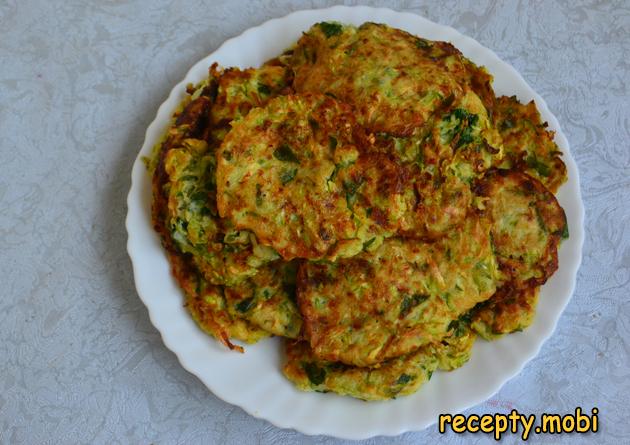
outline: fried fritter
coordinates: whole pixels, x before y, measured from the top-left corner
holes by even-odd
[[[447,335],[450,322],[493,294],[498,276],[496,262],[490,245],[489,224],[471,215],[460,230],[432,243],[402,240],[397,238],[385,240],[380,246],[354,257],[333,262],[306,262],[301,265],[298,275],[298,303],[304,319],[305,336],[318,358],[359,366],[371,366],[390,358],[408,353],[423,345],[440,340]]]
[[[328,361],[322,361],[315,356],[306,342],[297,342],[287,341],[286,346],[287,361],[283,369],[283,374],[301,390],[306,391],[333,392],[365,400],[382,400],[410,394],[416,391],[431,378],[433,372],[438,366],[438,359],[432,346],[428,346],[406,356],[392,359],[384,363],[379,368],[361,368]]]
[[[281,96],[271,101],[266,107],[254,109],[243,119],[233,124],[233,128],[226,137],[218,154],[217,183],[218,190],[217,199],[220,215],[234,222],[237,228],[253,231],[260,243],[271,246],[286,260],[297,258],[321,259],[351,256],[361,251],[363,243],[377,235],[389,236],[395,231],[398,218],[406,209],[401,184],[406,176],[403,169],[385,155],[370,151],[368,138],[357,124],[349,107],[327,96],[315,94]],[[355,209],[356,202],[362,209]]]
[[[232,121],[240,119],[247,115],[252,108],[263,106],[271,99],[279,95],[291,93],[292,71],[287,67],[279,64],[271,65],[264,65],[259,68],[250,68],[243,70],[237,68],[219,69],[216,63],[210,67],[210,78],[211,78],[209,94],[213,97],[213,104],[210,115],[210,122],[212,130],[213,143],[217,148],[230,129]]]
[[[472,312],[472,327],[481,337],[487,340],[493,340],[503,335],[522,330],[530,326],[534,318],[539,291],[539,287],[530,287],[522,289],[514,289],[507,285],[498,290],[489,300],[478,305]]]
[[[484,203],[485,212],[492,222],[492,241],[500,268],[505,277],[516,288],[526,288],[543,284],[556,270],[558,266],[557,250],[561,239],[568,236],[568,228],[565,213],[553,194],[537,180],[524,173],[516,171],[496,170],[489,173],[479,184],[476,189],[478,195],[487,198]]]
[[[358,155],[355,120],[349,107],[323,95],[280,96],[269,103],[266,107],[254,109],[243,119],[235,123],[225,139],[218,154],[217,184],[218,188],[217,201],[220,214],[234,222],[237,228],[251,230],[261,243],[271,246],[286,260],[296,258],[322,258],[335,246],[339,247],[355,239],[357,227],[347,206],[344,190],[331,186],[330,179],[337,168],[355,161]]]
[[[521,104],[515,96],[503,96],[496,99],[495,112],[495,120],[502,137],[506,153],[502,168],[514,168],[527,174],[537,179],[554,194],[567,179],[567,171],[558,146],[554,143],[554,132],[547,130],[547,123],[542,123],[541,118],[533,100],[526,104]]]
[[[244,320],[234,320],[225,309],[225,302],[220,288],[208,284],[196,270],[192,261],[179,250],[171,235],[168,225],[169,195],[168,175],[165,167],[167,154],[176,147],[181,146],[186,139],[203,138],[208,131],[207,118],[211,101],[205,95],[194,98],[186,98],[175,114],[172,124],[154,153],[152,164],[153,175],[152,182],[153,193],[152,210],[152,221],[155,229],[160,235],[168,256],[174,277],[184,292],[188,310],[203,330],[216,338],[231,349],[242,351],[242,347],[230,343],[230,337],[249,342],[254,342],[268,335],[266,332],[252,326]]]
[[[370,131],[386,133],[397,136],[410,136],[416,128],[422,126],[436,110],[463,93],[462,85],[466,83],[469,74],[458,50],[446,42],[434,42],[419,38],[401,30],[392,28],[382,24],[366,23],[357,28],[352,26],[324,22],[312,26],[299,40],[294,50],[292,62],[295,72],[294,88],[298,93],[309,92],[326,93],[354,106],[357,112],[357,120]]]
[[[209,78],[196,87],[189,88],[191,97],[168,133],[168,139],[164,144],[161,155],[161,170],[158,174],[162,195],[169,201],[160,219],[166,223],[164,229],[180,251],[192,255],[195,263],[209,282],[215,284],[235,285],[247,277],[253,276],[259,267],[278,258],[277,253],[270,248],[258,244],[251,233],[235,230],[231,221],[220,218],[216,207],[216,169],[215,150],[223,136],[230,120],[242,117],[251,108],[265,103],[270,98],[274,97],[287,87],[288,77],[286,69],[279,67],[252,68],[242,71],[238,69],[218,70],[215,63],[210,69]]]
[[[392,153],[408,172],[404,190],[415,192],[412,199],[407,199],[406,208],[399,226],[399,233],[409,237],[438,238],[448,232],[456,229],[463,223],[472,203],[471,185],[474,180],[482,176],[490,167],[499,163],[503,155],[501,138],[493,126],[486,109],[480,98],[471,90],[467,89],[461,98],[430,118],[429,124],[409,138],[398,138],[380,134],[376,139],[376,145],[383,151]]]
[[[250,343],[277,332],[284,326],[291,333],[299,329],[299,314],[287,321],[287,314],[296,314],[295,302],[289,300],[287,292],[279,292],[267,301],[261,302],[248,310],[245,318],[227,304],[224,289],[214,284],[236,284],[258,272],[258,267],[279,257],[271,248],[257,245],[251,233],[232,231],[230,222],[219,218],[216,208],[215,155],[207,140],[212,140],[212,123],[213,112],[219,113],[236,102],[236,96],[220,105],[212,103],[217,93],[216,87],[211,87],[218,74],[212,67],[210,78],[194,88],[189,88],[190,96],[185,99],[155,155],[153,183],[153,222],[168,252],[175,277],[186,296],[186,306],[202,329],[216,337],[231,348],[241,350],[240,346],[233,345],[228,339],[233,338]],[[273,273],[276,268],[283,270],[277,262],[260,279]],[[261,328],[272,327],[269,332]],[[255,71],[247,70],[255,77]]]
[[[170,149],[165,158],[165,167],[168,177],[168,210],[167,225],[174,242],[182,252],[192,255],[193,260],[206,279],[213,284],[235,285],[247,277],[256,275],[258,267],[279,257],[272,249],[262,246],[256,246],[252,241],[253,235],[233,230],[229,221],[221,220],[216,209],[215,158],[213,153],[208,153],[207,143],[203,140],[185,139],[181,147]]]
[[[460,367],[468,361],[476,336],[467,324],[452,330],[458,331],[438,343],[424,346],[415,351],[400,357],[390,359],[373,368],[352,366],[319,359],[313,352],[306,341],[287,341],[285,350],[287,357],[283,370],[284,375],[302,391],[332,392],[365,400],[385,400],[414,393],[424,384],[428,382],[436,369],[450,371]]]

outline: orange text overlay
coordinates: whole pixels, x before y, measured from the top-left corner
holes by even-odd
[[[525,415],[521,414],[516,410],[512,410],[510,414],[502,414],[498,413],[481,415],[472,414],[467,416],[461,415],[440,414],[438,426],[440,433],[445,433],[448,428],[459,434],[464,432],[493,434],[496,441],[500,440],[504,433],[509,432],[515,434],[520,432],[523,440],[527,440],[531,433],[540,434],[582,433],[598,431],[598,408],[593,408],[590,415],[584,413],[582,407],[576,407],[575,413],[563,415],[543,413],[540,417],[540,421],[537,425],[535,414]]]

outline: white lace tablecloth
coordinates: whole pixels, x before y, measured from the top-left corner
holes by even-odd
[[[264,21],[298,9],[328,6],[326,1],[265,2],[231,1],[0,0],[0,442],[9,444],[64,443],[337,443],[330,437],[308,437],[289,430],[281,430],[217,399],[193,376],[185,371],[162,343],[134,289],[124,226],[131,165],[158,106],[192,64],[215,49],[226,39]],[[629,1],[566,1],[555,2],[433,1],[369,2],[374,5],[414,12],[473,37],[515,67],[545,100],[560,122],[579,166],[586,212],[586,240],[576,290],[554,334],[537,357],[491,399],[471,409],[469,413],[509,412],[513,407],[524,413],[572,413],[577,406],[600,409],[600,432],[594,435],[531,436],[530,443],[630,443],[629,404],[630,396],[630,12]],[[494,443],[492,438],[483,434],[441,435],[432,427],[390,439],[374,438],[365,443]],[[517,442],[517,437],[507,435],[505,443]]]

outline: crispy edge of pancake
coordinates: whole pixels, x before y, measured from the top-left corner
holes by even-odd
[[[241,119],[248,114],[251,109],[265,105],[268,101],[275,97],[292,93],[293,71],[284,63],[282,58],[278,58],[268,61],[259,68],[240,69],[235,67],[227,68],[220,68],[216,62],[210,68],[209,73],[215,87],[211,91],[214,107],[210,116],[210,121],[212,128],[211,133],[214,141],[218,147],[229,130],[233,121]]]
[[[171,148],[164,159],[169,182],[163,186],[168,189],[168,214],[167,227],[175,244],[180,251],[191,255],[195,264],[206,280],[215,285],[235,285],[247,278],[256,274],[259,267],[278,258],[278,254],[271,249],[257,244],[251,233],[231,230],[230,222],[219,218],[215,202],[215,189],[210,175],[214,175],[215,155],[205,141],[194,139],[184,139],[181,147]]]
[[[416,391],[431,378],[433,372],[439,365],[432,346],[421,349],[403,357],[396,358],[382,364],[377,368],[360,368],[333,362],[319,360],[313,355],[307,342],[286,341],[286,353],[287,359],[283,369],[283,374],[299,389],[303,391],[334,392],[339,394],[372,401],[389,399],[410,394]]]
[[[231,338],[251,344],[269,336],[269,332],[241,318],[233,317],[227,309],[222,287],[212,285],[206,282],[183,255],[173,252],[168,253],[169,258],[174,276],[180,287],[184,291],[186,308],[199,327],[205,332],[214,337],[230,349],[240,352],[244,352],[242,347],[231,342]]]
[[[475,332],[470,329],[469,320],[465,320],[453,330],[453,334],[437,343],[424,346],[406,355],[387,360],[375,367],[359,367],[318,359],[307,342],[286,340],[285,345],[286,358],[282,372],[298,389],[305,391],[331,392],[368,401],[384,400],[412,394],[430,380],[435,370],[451,371],[464,365],[470,358],[472,348],[476,338]]]
[[[201,95],[193,99],[188,96],[176,111],[170,127],[163,138],[159,148],[154,152],[155,160],[152,181],[152,222],[155,230],[160,236],[168,257],[174,277],[186,296],[186,306],[202,329],[216,338],[228,348],[242,352],[243,348],[230,342],[230,337],[249,342],[254,342],[268,335],[265,331],[253,327],[241,320],[235,322],[223,307],[205,305],[198,289],[199,279],[188,255],[183,255],[177,248],[172,239],[166,223],[168,212],[168,195],[163,186],[168,180],[168,175],[165,170],[165,161],[168,151],[179,145],[187,138],[207,139],[208,131],[207,118],[211,103],[207,96]]]
[[[516,97],[501,96],[496,99],[494,110],[494,115],[496,126],[502,137],[506,154],[506,158],[500,167],[507,168],[514,168],[535,178],[545,185],[551,192],[556,193],[558,189],[567,179],[567,169],[561,157],[562,153],[554,140],[554,132],[547,130],[548,124],[541,121],[541,117],[534,101],[524,104],[520,103]]]
[[[514,289],[508,284],[499,289],[489,300],[480,304],[471,311],[471,326],[484,340],[494,340],[506,334],[521,331],[529,327],[534,320],[539,293],[539,287],[530,287],[522,289]]]
[[[236,318],[244,318],[254,325],[259,327],[275,335],[294,339],[299,337],[302,326],[302,318],[295,301],[295,284],[297,269],[295,262],[287,263],[280,260],[261,267],[256,275],[237,285],[225,288],[225,295],[228,311]]]
[[[463,57],[463,61],[469,75],[469,83],[470,87],[481,100],[483,103],[491,120],[493,120],[496,95],[492,87],[493,77],[484,66],[479,66],[466,57]]]
[[[450,371],[459,368],[469,361],[472,351],[473,346],[477,337],[477,333],[471,328],[471,324],[472,310],[451,321],[449,325],[449,336],[445,337],[439,342],[435,344],[436,353],[438,360],[438,368],[445,371]]]
[[[492,222],[492,241],[495,253],[506,282],[511,282],[516,288],[524,288],[542,285],[558,269],[558,248],[562,239],[568,237],[568,225],[565,213],[554,195],[539,181],[520,171],[495,169],[489,172],[475,187],[475,194],[489,199],[483,201],[484,212]],[[512,211],[527,213],[528,221],[537,226],[539,235],[545,236],[547,241],[543,250],[537,253],[536,257],[528,259],[530,243],[523,245],[512,245],[517,238],[503,229],[502,221],[511,215],[507,213],[511,207],[495,209],[498,198],[511,204],[517,204],[519,196],[530,200],[525,207],[519,208],[515,206]],[[499,195],[507,190],[515,197],[511,200]],[[525,252],[522,256],[515,249]],[[524,221],[521,214],[518,221]]]
[[[192,255],[197,266],[211,283],[219,285],[233,285],[256,273],[258,267],[277,258],[278,254],[270,248],[257,243],[252,234],[234,231],[230,221],[218,217],[214,188],[210,189],[195,167],[205,165],[203,160],[212,157],[211,168],[216,162],[215,152],[231,120],[241,118],[253,107],[266,103],[270,98],[286,93],[289,86],[291,74],[289,69],[281,64],[267,65],[257,69],[219,68],[215,62],[209,69],[209,77],[196,86],[189,85],[187,89],[188,94],[177,113],[181,113],[192,102],[199,100],[206,102],[203,112],[195,114],[193,109],[189,114],[188,122],[179,122],[185,125],[201,125],[205,131],[190,135],[185,132],[171,144],[175,150],[168,150],[165,171],[170,178],[169,187],[171,191],[169,213],[171,217],[167,224],[167,229],[172,230],[175,243],[179,249]],[[205,208],[201,208],[192,201],[198,200],[198,195],[204,191],[208,196]],[[206,249],[200,247],[199,235],[203,235],[205,229],[209,230]],[[192,203],[198,209],[198,213],[188,209],[187,205]],[[173,121],[173,132],[180,127]],[[207,144],[205,151],[196,146]],[[203,137],[203,139],[191,139],[190,136]],[[191,181],[191,175],[199,178]],[[185,210],[180,213],[182,204]]]

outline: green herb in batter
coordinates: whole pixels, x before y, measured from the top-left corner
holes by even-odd
[[[462,315],[457,319],[453,320],[449,323],[448,330],[453,330],[454,337],[461,337],[465,332],[471,321],[471,313],[466,313]]]
[[[456,148],[458,148],[474,141],[473,131],[478,122],[478,115],[470,113],[464,109],[460,108],[457,108],[444,118],[445,123],[450,124],[448,129],[442,135],[449,142],[456,140]]]
[[[297,156],[290,147],[286,144],[282,144],[273,152],[273,156],[277,159],[284,162],[296,163],[299,164],[300,162]]]
[[[355,182],[351,180],[343,180],[343,186],[345,190],[346,194],[346,199],[349,210],[353,210],[352,209],[357,200],[357,192],[361,185],[361,183]]]
[[[297,173],[297,168],[292,168],[294,169],[286,169],[281,171],[280,175],[280,179],[282,184],[285,185],[292,181],[295,177]]]
[[[323,383],[325,379],[326,373],[324,369],[319,367],[314,363],[303,363],[302,366],[312,384],[319,385]]]
[[[511,129],[515,127],[515,124],[513,120],[509,119],[504,119],[500,125],[500,129],[503,131],[508,130],[506,129]]]
[[[397,385],[404,385],[408,383],[412,380],[413,380],[413,377],[407,374],[404,373],[400,375],[396,382]]]
[[[262,83],[259,83],[257,89],[259,93],[265,95],[269,95],[271,92],[270,87]]]
[[[416,45],[416,47],[423,49],[431,47],[427,40],[422,39],[418,38],[415,43]]]
[[[252,297],[245,299],[236,304],[236,308],[239,312],[244,313],[249,311],[254,305],[254,299],[255,298]]]
[[[400,317],[403,318],[408,315],[408,314],[412,309],[428,299],[428,295],[417,294],[412,295],[405,295],[401,304]]]
[[[373,244],[376,239],[376,237],[372,237],[371,239],[363,243],[363,249],[367,249],[368,248]]]
[[[319,23],[319,25],[322,31],[326,36],[328,38],[342,33],[342,25],[337,23],[327,22],[321,22],[323,23]]]
[[[329,148],[332,150],[334,150],[337,146],[338,141],[337,140],[334,136],[329,136]]]
[[[260,207],[263,204],[262,187],[261,185],[257,183],[256,186],[256,206]]]
[[[537,159],[536,155],[532,153],[531,155],[526,158],[526,163],[528,167],[534,169],[540,176],[547,177],[549,176],[551,172],[549,166],[542,162]]]

